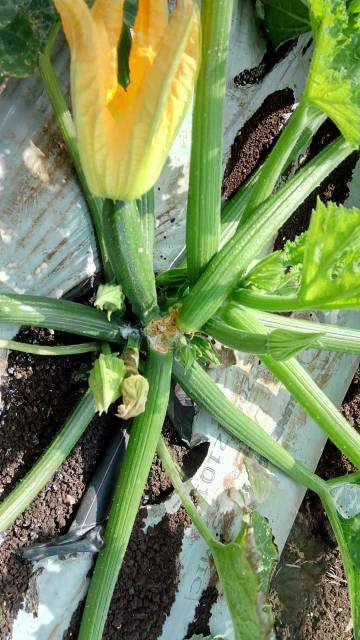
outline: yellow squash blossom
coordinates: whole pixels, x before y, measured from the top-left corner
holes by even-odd
[[[83,0],[53,0],[61,16],[65,33],[71,50],[71,82],[72,102],[80,156],[90,189],[97,195],[114,199],[133,200],[149,190],[158,178],[190,101],[196,79],[200,54],[200,24],[198,10],[193,0],[178,0],[174,12],[169,16],[167,0],[139,0],[138,11],[135,23],[129,63],[130,69],[130,83],[126,90],[118,83],[118,65],[117,50],[122,28],[124,0],[96,0],[90,9]]]

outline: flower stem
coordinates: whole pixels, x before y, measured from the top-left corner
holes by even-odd
[[[78,640],[101,640],[104,627],[113,592],[124,557],[159,438],[167,409],[170,386],[172,362],[172,354],[160,354],[151,349],[146,373],[149,383],[149,395],[144,413],[134,420],[131,430],[129,443],[122,466],[116,488],[105,533],[105,546],[98,557],[87,597]]]
[[[0,532],[5,531],[27,507],[49,481],[71,451],[84,432],[96,413],[93,397],[89,390],[80,400],[61,430],[51,444],[24,478],[19,482],[15,488],[0,505]]]
[[[142,228],[142,224],[139,212],[135,202],[115,202],[107,201],[107,209],[104,218],[104,238],[116,280],[122,287],[132,306],[134,313],[139,317],[143,324],[147,324],[158,311],[155,278],[151,261],[147,253]]]
[[[270,356],[260,356],[259,357],[272,373],[277,377],[312,418],[336,445],[349,459],[355,465],[360,469],[360,435],[346,420],[330,400],[296,359],[291,358],[285,362],[278,362]],[[266,334],[267,330],[250,310],[244,308],[238,309],[233,307],[225,314],[225,320],[235,328]]]
[[[0,294],[0,322],[18,325],[25,325],[49,328],[101,340],[118,343],[123,341],[133,331],[129,325],[122,323],[107,320],[105,314],[93,308],[77,303],[65,300],[60,300],[39,296],[12,294]]]
[[[113,281],[113,274],[106,247],[103,236],[103,221],[102,223],[103,200],[94,196],[89,189],[81,164],[77,146],[75,126],[66,101],[62,91],[51,61],[53,49],[59,30],[60,23],[57,23],[50,32],[44,51],[39,56],[39,68],[45,89],[54,112],[56,120],[62,135],[72,162],[74,166],[85,196],[94,226],[100,251],[105,277],[108,282]]]
[[[173,371],[176,380],[193,401],[212,416],[232,435],[280,469],[296,481],[313,490],[320,495],[326,490],[326,483],[293,458],[291,454],[287,451],[270,436],[258,425],[238,408],[232,404],[202,368],[199,364],[195,363],[186,371],[179,361],[175,359]]]
[[[348,156],[353,152],[350,146],[341,137],[329,145],[293,177],[270,198],[256,208],[249,220],[239,227],[236,233],[213,259],[201,276],[184,302],[178,318],[178,327],[184,331],[191,332],[199,330],[209,318],[213,316],[222,303],[235,287],[244,271],[256,256],[266,245],[275,233],[305,199],[322,181],[326,176]]]
[[[12,340],[0,339],[0,349],[5,349],[19,352],[28,353],[41,356],[63,356],[74,355],[99,351],[99,343],[91,342],[73,345],[55,346],[50,346],[24,343]]]
[[[208,263],[218,250],[221,227],[220,219],[221,203],[223,119],[226,84],[226,72],[233,0],[203,0],[201,4],[202,39],[202,61],[196,89],[193,119],[193,123],[186,235],[188,274],[190,284],[194,284]]]

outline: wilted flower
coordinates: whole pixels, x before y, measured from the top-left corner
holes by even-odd
[[[167,0],[140,0],[136,17],[129,63],[130,71],[130,83],[126,90],[118,83],[118,44],[122,29],[124,0],[95,0],[91,10],[83,0],[53,0],[62,18],[64,29],[71,51],[71,87],[73,108],[80,156],[90,189],[97,195],[114,199],[133,200],[149,190],[158,178],[190,101],[196,79],[200,53],[200,24],[198,10],[193,0],[179,0],[170,18]]]
[[[120,418],[126,420],[139,415],[144,412],[149,390],[149,384],[147,379],[139,374],[131,375],[123,380],[121,386],[121,390],[123,403],[118,407],[117,414]]]

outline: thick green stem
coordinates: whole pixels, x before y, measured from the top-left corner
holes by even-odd
[[[187,332],[193,332],[199,330],[209,318],[213,316],[222,303],[236,286],[241,276],[250,263],[266,245],[275,233],[305,199],[322,181],[337,166],[353,151],[343,139],[339,138],[327,147],[293,177],[270,198],[258,207],[247,222],[241,225],[233,237],[213,259],[199,279],[186,299],[178,317],[178,327]]]
[[[94,342],[73,345],[55,346],[48,346],[44,345],[23,343],[11,340],[0,339],[0,349],[5,349],[20,352],[43,356],[67,356],[99,351],[100,345]]]
[[[129,336],[133,331],[129,325],[122,323],[107,320],[106,315],[95,309],[78,303],[39,296],[12,294],[0,294],[0,322],[18,325],[24,325],[50,328],[96,339],[114,342],[121,342]]]
[[[215,316],[208,321],[203,327],[203,331],[225,346],[247,353],[258,354],[267,354],[268,350],[268,343],[267,336],[240,330],[234,328],[229,325],[220,318]]]
[[[296,155],[299,153],[304,143],[309,140],[309,131],[312,136],[325,120],[326,116],[316,108],[304,102],[300,102],[288,121],[272,151],[266,159],[261,169],[260,174],[246,207],[241,223],[246,222],[253,210],[270,196],[279,178],[285,169],[289,162],[289,158],[294,155],[294,145],[296,148]]]
[[[81,399],[59,433],[46,451],[42,455],[28,474],[19,482],[14,490],[0,503],[0,532],[5,531],[27,507],[49,481],[64,461],[84,432],[96,413],[95,406],[92,394],[89,390]]]
[[[155,199],[154,188],[153,188],[141,197],[142,198],[137,202],[141,220],[145,252],[148,256],[152,265],[153,259],[154,247],[155,225]]]
[[[265,293],[244,289],[239,289],[234,292],[232,297],[236,302],[245,306],[263,311],[276,312],[287,312],[305,310],[327,310],[343,308],[356,308],[359,306],[350,298],[339,299],[334,302],[318,302],[314,301],[309,303],[305,302],[300,298],[295,295],[280,295],[269,293]]]
[[[279,362],[268,356],[258,356],[272,373],[278,378],[310,416],[337,446],[356,466],[360,468],[360,435],[346,420],[330,400],[296,359],[291,358],[285,362]],[[233,307],[225,313],[225,320],[231,325],[239,329],[248,330],[262,334],[266,334],[267,330],[250,310],[243,309],[237,309]]]
[[[152,317],[157,314],[157,300],[154,274],[152,264],[145,246],[140,215],[135,202],[115,202],[107,201],[107,209],[104,218],[104,233],[105,241],[116,280],[122,287],[132,306],[134,312],[141,320],[146,325]]]
[[[254,310],[254,314],[258,320],[264,324],[269,330],[283,329],[295,332],[306,333],[319,333],[319,338],[317,342],[318,347],[331,351],[346,353],[357,355],[360,354],[360,331],[344,326],[327,324],[329,323],[316,322],[295,317],[288,317]]]
[[[101,640],[104,627],[113,592],[125,553],[158,442],[167,408],[169,395],[172,363],[172,354],[160,354],[150,349],[150,356],[146,373],[149,383],[149,395],[144,413],[134,420],[131,430],[131,435],[118,480],[105,533],[105,546],[98,557],[87,597],[79,636],[79,640]]]
[[[162,436],[161,435],[157,447],[157,453],[168,476],[186,511],[194,524],[208,545],[216,541],[213,537],[205,522],[203,521],[190,497],[189,493],[181,477],[179,470],[170,453]]]
[[[226,83],[226,73],[229,37],[233,4],[233,0],[203,0],[201,4],[202,38],[202,61],[196,91],[193,118],[193,126],[187,218],[186,245],[189,283],[194,284],[208,263],[218,250],[220,239],[220,226],[222,162],[223,118]]]
[[[243,222],[244,218],[244,212],[249,211],[248,202],[256,192],[257,186],[257,181],[262,172],[264,164],[256,170],[238,190],[234,196],[229,200],[224,203],[221,213],[221,232],[220,247],[221,249],[234,234],[239,224]],[[316,115],[314,107],[313,117],[307,119],[306,125],[296,143],[293,141],[285,163],[276,179],[280,177],[280,173],[288,168],[289,165],[295,160],[302,149],[306,147],[310,140],[326,117],[318,111]],[[186,257],[176,266],[181,267],[186,267]],[[277,165],[277,171],[279,171],[279,165]],[[285,131],[280,135],[285,135]],[[270,195],[271,189],[268,194]]]
[[[306,348],[326,350],[356,355],[360,354],[360,331],[352,330],[345,327],[329,325],[279,316],[271,314],[262,314],[265,318],[256,313],[257,318],[271,331],[278,329],[285,329],[289,334],[289,342],[293,333],[295,339],[298,334],[311,334],[312,339],[316,333],[320,336]],[[226,346],[242,352],[269,355],[269,344],[267,335],[250,332],[230,326],[225,320],[227,307],[223,307],[222,318],[215,316],[204,325],[202,330]]]
[[[296,481],[321,495],[326,488],[326,483],[308,470],[300,463],[295,460],[291,455],[258,425],[230,402],[204,370],[196,363],[186,371],[179,361],[175,361],[173,371],[176,379],[180,385],[196,404],[208,412],[232,435],[283,471]]]
[[[46,46],[43,53],[39,55],[39,67],[44,86],[52,107],[60,130],[67,148],[68,152],[76,171],[84,193],[89,209],[95,229],[101,255],[105,277],[107,281],[111,282],[114,278],[103,236],[103,224],[102,220],[103,200],[94,196],[89,189],[81,164],[77,146],[75,126],[66,101],[62,91],[51,61],[52,50],[58,33],[59,26],[57,25],[52,31],[50,35]]]

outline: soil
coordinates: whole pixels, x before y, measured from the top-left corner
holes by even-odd
[[[283,89],[273,93],[266,98],[261,106],[245,124],[238,133],[231,148],[231,152],[224,175],[223,188],[223,196],[227,199],[231,198],[258,165],[262,163],[268,153],[272,148],[288,116],[292,111],[295,99],[292,89]]]
[[[9,356],[7,373],[2,382],[1,392],[2,406],[0,417],[0,496],[5,497],[33,464],[52,439],[86,387],[86,380],[91,364],[91,356],[48,358],[12,352]],[[85,435],[51,481],[32,504],[8,531],[0,547],[0,640],[6,640],[9,636],[13,622],[31,583],[32,565],[13,553],[19,548],[50,539],[67,531],[96,465],[120,423],[116,417],[109,415],[93,420]],[[144,533],[142,526],[146,511],[143,507],[139,512],[110,610],[104,639],[127,638],[134,640],[158,636],[175,596],[178,572],[177,559],[184,529],[189,523],[187,513],[181,509]],[[155,457],[143,497],[143,506],[160,502],[171,493],[172,488],[159,460]],[[198,450],[189,451],[178,439],[171,425],[168,421],[164,428],[164,436],[171,444],[173,454],[189,476],[193,474],[205,454]],[[71,343],[71,337],[52,331],[40,329],[25,329],[17,337],[24,342],[53,345]],[[65,638],[76,637],[81,614],[80,607]]]
[[[352,634],[349,623],[350,619],[350,608],[346,582],[340,554],[326,516],[319,500],[312,492],[307,492],[304,500],[289,537],[273,580],[270,597],[276,620],[277,640],[352,640]],[[328,441],[316,472],[325,479],[352,472],[355,467]],[[352,381],[342,407],[344,415],[355,428],[360,429],[360,368]]]
[[[340,559],[321,506],[313,495],[307,493],[272,583],[271,597],[279,640],[350,640],[351,634],[347,629],[350,615],[347,591]],[[50,441],[84,390],[91,359],[87,356],[51,359],[12,353],[9,358],[9,368],[1,388],[3,405],[0,415],[0,495],[5,496],[24,475]],[[155,458],[129,547],[113,598],[104,635],[105,640],[154,640],[158,635],[175,596],[178,573],[177,558],[183,531],[188,524],[188,518],[182,509],[145,533],[142,528],[146,505],[159,502],[173,490],[159,462]],[[48,485],[8,532],[0,548],[0,640],[7,640],[14,619],[29,585],[33,567],[13,553],[17,549],[65,532],[70,524],[95,467],[119,424],[113,415],[93,420],[85,435]],[[238,134],[226,169],[223,192],[229,198],[271,149],[294,102],[292,91],[286,88],[271,95]],[[344,163],[319,188],[322,198],[341,202],[347,194],[347,183],[355,161],[354,155]],[[188,637],[195,633],[209,634],[208,621],[211,607],[216,597],[216,587],[212,585],[202,594],[193,624],[188,629]],[[313,195],[278,234],[277,247],[306,227],[314,201]],[[327,445],[318,472],[337,474],[351,470],[350,465],[333,446]],[[343,406],[344,415],[359,427],[360,379],[356,376]],[[72,338],[47,330],[26,330],[18,337],[24,341],[63,344]],[[194,468],[199,462],[176,437],[168,424],[166,434],[180,464]],[[337,134],[335,128],[326,123],[316,137],[304,161],[308,160],[325,143]],[[64,639],[76,638],[81,612],[80,606]],[[237,83],[258,82],[254,71],[251,78],[237,78]]]

